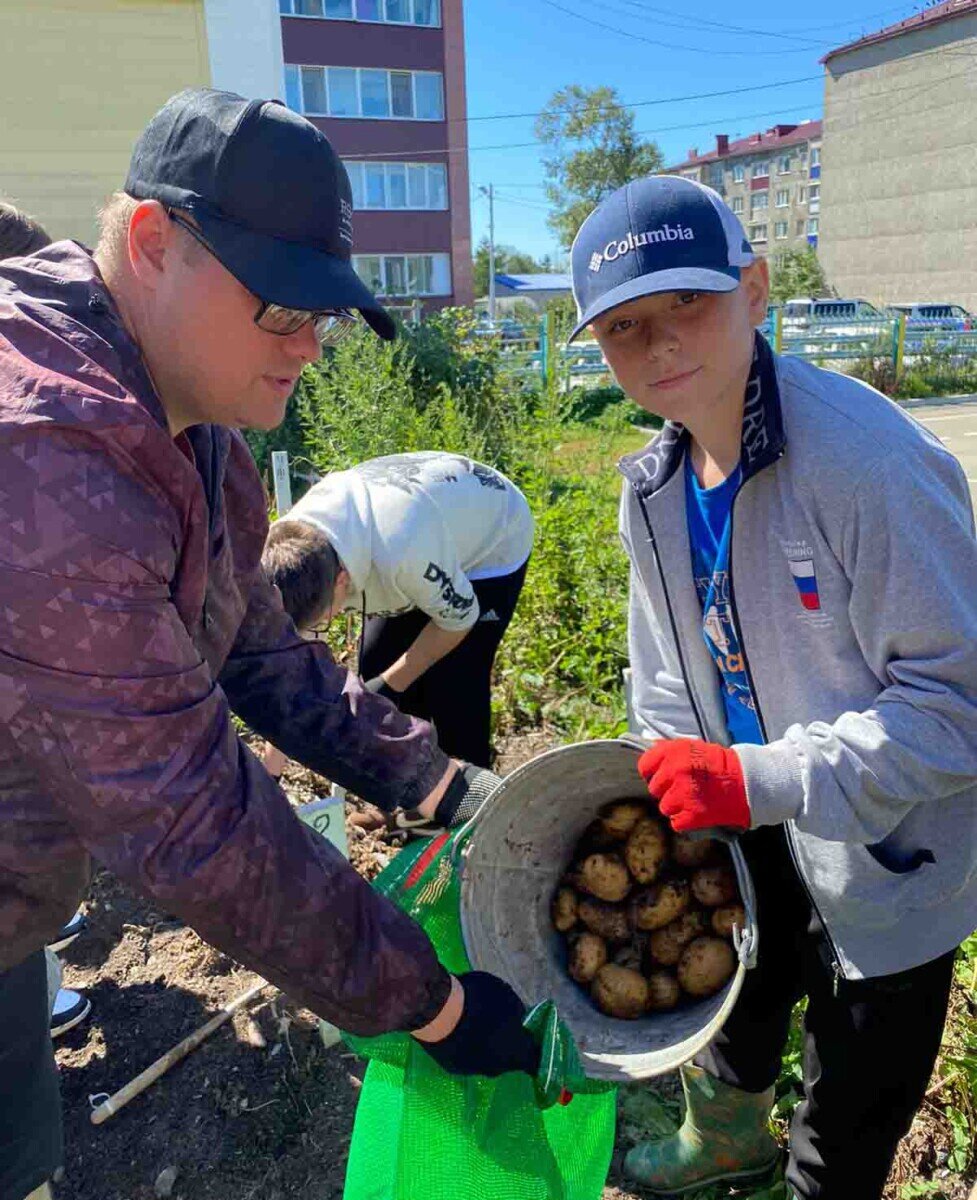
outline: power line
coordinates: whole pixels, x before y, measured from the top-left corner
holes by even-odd
[[[800,41],[805,39],[801,35],[807,32],[816,32],[831,30],[837,32],[839,26],[838,22],[821,25],[806,26],[789,33],[779,31],[747,28],[714,21],[704,17],[688,14],[687,18],[692,26],[709,26],[734,32],[748,33],[759,36],[774,37]],[[622,2],[638,9],[676,17],[681,17],[687,15],[669,9],[657,7],[642,0],[622,0]],[[875,19],[897,12],[904,12],[907,5],[904,3],[897,6],[858,17],[842,24],[853,24]]]
[[[715,57],[746,56],[753,58],[760,56],[767,57],[774,55],[779,56],[802,53],[811,54],[811,47],[803,47],[791,50],[764,51],[760,50],[718,50],[697,46],[670,43],[646,37],[633,31],[606,23],[573,11],[554,0],[540,0],[545,4],[574,18],[601,29],[626,37],[630,40],[672,50],[705,54]]]
[[[683,19],[672,21],[662,21],[659,15],[656,24],[666,24],[676,28],[693,29],[709,28],[744,35],[768,37],[797,42],[804,42],[807,48],[819,47],[822,43],[799,35],[746,27],[714,21],[707,18],[687,16],[672,10],[645,3],[641,0],[622,0],[622,2],[642,12],[647,12]],[[607,0],[604,0],[604,6],[607,7]]]

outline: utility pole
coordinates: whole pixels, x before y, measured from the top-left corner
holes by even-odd
[[[480,188],[481,193],[488,197],[489,205],[489,318],[494,326],[496,318],[496,295],[494,217],[494,189],[492,184]]]

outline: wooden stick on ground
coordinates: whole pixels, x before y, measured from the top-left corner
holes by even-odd
[[[177,1063],[187,1056],[214,1032],[229,1020],[240,1009],[249,1003],[263,990],[270,985],[263,981],[226,1004],[215,1016],[164,1054],[136,1077],[95,1108],[91,1114],[91,1122],[96,1125],[103,1123],[151,1085]]]

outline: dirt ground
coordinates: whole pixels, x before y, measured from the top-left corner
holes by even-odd
[[[270,990],[123,1111],[98,1128],[90,1123],[92,1098],[114,1092],[254,982],[256,977],[202,942],[188,929],[104,873],[96,878],[86,906],[92,929],[64,952],[66,985],[84,989],[93,1003],[92,1017],[57,1042],[66,1128],[66,1169],[57,1200],[280,1200],[337,1200],[342,1194],[345,1166],[362,1074],[360,1062],[340,1045],[324,1049],[313,1017]],[[951,1145],[951,1129],[936,1104],[927,1102],[901,1149],[886,1198],[900,1200],[901,1184],[920,1177],[939,1180],[946,1200],[966,1200],[970,1184],[942,1168]],[[359,870],[372,877],[398,850],[380,835],[349,827],[351,858]],[[603,1200],[634,1200],[636,1193],[620,1188],[619,1163],[636,1127],[622,1113],[618,1147]],[[508,770],[552,744],[543,734],[514,739],[502,748],[502,767]],[[323,793],[323,784],[308,772],[290,769],[285,782],[298,803]],[[660,1094],[667,1108],[677,1110],[675,1080],[663,1080]]]

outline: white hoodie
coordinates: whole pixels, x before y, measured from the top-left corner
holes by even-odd
[[[471,581],[511,574],[526,562],[533,546],[534,522],[526,499],[513,483],[494,469],[459,455],[437,452],[419,452],[372,459],[319,481],[290,511],[287,519],[304,521],[319,528],[329,539],[351,579],[345,607],[375,615],[390,615],[414,609],[423,610],[441,629],[467,631],[479,620],[479,609]]]

